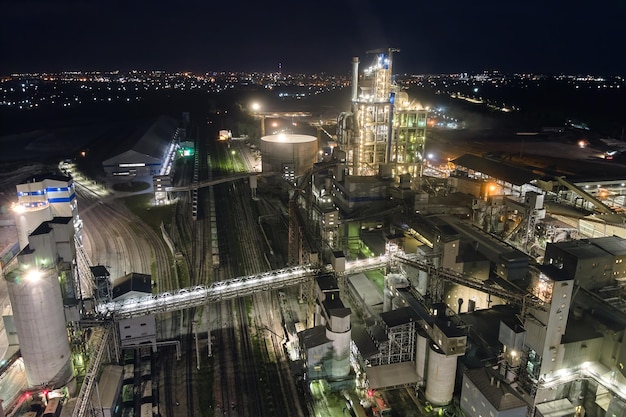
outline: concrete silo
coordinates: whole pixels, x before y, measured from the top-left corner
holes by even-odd
[[[423,330],[419,329],[417,330],[416,347],[416,357],[415,361],[416,365],[416,370],[419,380],[418,384],[422,387],[424,384],[426,372],[426,367],[428,351],[428,345],[429,343],[428,336]]]
[[[68,338],[60,285],[58,279],[56,268],[37,269],[21,267],[8,273],[6,277],[9,295],[13,311],[14,320],[19,339],[20,350],[23,358],[28,385],[33,388],[45,386],[53,388],[60,387],[66,384],[72,379],[73,375],[70,353],[70,347]]]
[[[455,381],[457,364],[457,356],[448,356],[435,344],[431,342],[428,357],[428,361],[426,379],[426,388],[425,395],[426,399],[434,405],[445,405],[451,403],[453,394]]]
[[[280,133],[282,134],[263,136],[261,142],[262,172],[273,172],[286,176],[294,175],[299,176],[304,175],[308,169],[312,168],[317,159],[318,151],[317,137],[308,135]]]

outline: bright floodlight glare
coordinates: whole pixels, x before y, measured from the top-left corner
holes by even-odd
[[[26,210],[24,206],[20,204],[16,204],[14,203],[12,207],[12,210],[16,213],[22,213]]]
[[[42,272],[38,269],[33,268],[33,269],[28,270],[24,276],[26,280],[32,282],[38,282],[42,275]]]
[[[253,111],[259,111],[261,109],[261,105],[257,102],[253,102],[255,103],[252,103],[251,107]]]

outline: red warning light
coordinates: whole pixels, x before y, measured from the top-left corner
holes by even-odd
[[[372,397],[374,395],[374,391],[370,389],[367,391],[367,395],[370,397]]]

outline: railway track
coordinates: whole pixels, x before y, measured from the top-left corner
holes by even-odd
[[[306,408],[291,376],[291,371],[288,358],[285,349],[286,336],[280,319],[274,315],[279,309],[277,305],[277,295],[273,292],[255,294],[254,309],[256,313],[257,333],[260,341],[259,345],[263,358],[265,377],[273,382],[268,385],[269,395],[273,400],[274,414],[303,417],[307,415],[303,410]]]
[[[77,190],[82,202],[91,202],[90,209],[80,214],[84,222],[85,248],[90,258],[97,264],[106,265],[110,271],[113,280],[127,273],[136,272],[153,275],[154,281],[167,281],[171,279],[170,255],[161,237],[153,230],[130,212],[123,204],[115,204],[108,201],[101,201],[97,204],[93,203],[94,196],[84,187],[78,186]]]

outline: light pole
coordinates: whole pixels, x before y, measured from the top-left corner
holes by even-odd
[[[261,113],[261,109],[262,109],[261,105],[257,102],[253,102],[251,107],[254,112],[261,118],[261,137],[265,136],[265,114]]]

